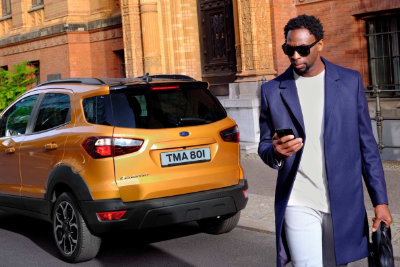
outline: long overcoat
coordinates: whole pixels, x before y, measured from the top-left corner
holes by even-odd
[[[334,237],[334,245],[337,265],[344,264],[366,257],[368,252],[368,223],[364,203],[362,180],[363,177],[373,205],[382,204],[388,204],[385,180],[378,147],[373,135],[366,97],[359,72],[338,66],[322,58],[325,68],[324,133],[324,153]],[[293,75],[293,71],[290,66],[283,74],[261,86],[260,135],[260,140],[258,152],[263,161],[271,167],[278,170],[275,197],[275,217],[277,256],[277,267],[284,266],[290,259],[283,227],[284,215],[302,155],[302,150],[285,159],[280,168],[276,165],[273,156],[272,138],[276,128],[292,128],[296,136],[303,138],[303,142],[307,143],[307,130],[304,125],[300,103]]]

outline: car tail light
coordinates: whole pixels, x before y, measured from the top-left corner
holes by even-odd
[[[126,210],[124,210],[122,211],[103,212],[99,212],[98,211],[97,216],[100,221],[104,221],[119,220],[123,217],[126,212]]]
[[[175,89],[179,89],[179,86],[159,86],[157,87],[151,87],[151,90],[168,90]]]
[[[234,125],[236,126],[227,129],[220,132],[220,134],[223,140],[227,142],[233,142],[238,143],[240,140],[239,130],[237,125]]]
[[[144,141],[140,139],[122,138],[98,137],[88,137],[82,144],[82,146],[85,150],[91,157],[96,159],[110,157],[118,156],[138,151],[141,147]]]

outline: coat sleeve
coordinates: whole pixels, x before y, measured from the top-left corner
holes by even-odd
[[[364,180],[369,194],[374,207],[379,204],[388,204],[388,200],[383,168],[378,147],[372,131],[372,127],[368,109],[368,105],[362,81],[361,76],[358,72],[358,120],[362,161],[362,171]]]
[[[274,134],[274,130],[272,120],[270,114],[268,102],[265,95],[265,91],[267,88],[265,83],[262,87],[261,92],[260,119],[259,117],[260,131],[260,141],[258,149],[258,153],[262,160],[268,165],[272,168],[277,169],[282,168],[284,162],[278,166],[274,158],[274,149],[272,143],[272,138]]]

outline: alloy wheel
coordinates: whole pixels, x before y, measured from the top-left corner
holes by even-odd
[[[72,255],[77,247],[78,243],[78,235],[79,231],[76,213],[73,207],[68,201],[63,201],[59,203],[56,209],[54,219],[54,232],[57,244],[61,251],[67,256]]]

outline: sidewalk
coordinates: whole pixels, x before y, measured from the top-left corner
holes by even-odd
[[[274,212],[274,191],[276,175],[276,171],[269,168],[259,159],[257,154],[252,153],[242,154],[242,163],[244,170],[245,176],[248,180],[249,184],[249,200],[246,208],[242,211],[240,220],[238,226],[242,228],[269,233],[275,233]],[[385,172],[389,198],[390,207],[394,221],[391,227],[392,235],[392,242],[396,263],[400,264],[400,194],[398,193],[400,190],[400,161],[384,161],[383,164]],[[364,186],[364,193],[369,223],[371,224],[374,211],[367,192]],[[353,266],[363,266],[365,262],[352,265]]]

